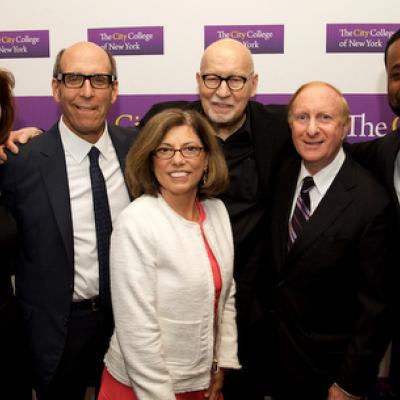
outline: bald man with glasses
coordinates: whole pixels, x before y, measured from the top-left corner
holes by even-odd
[[[109,108],[117,100],[118,84],[115,61],[111,55],[93,43],[81,42],[61,51],[56,58],[52,82],[53,96],[63,112],[58,122],[48,131],[36,137],[20,148],[18,156],[8,153],[8,160],[1,169],[1,189],[4,202],[16,219],[19,236],[16,270],[16,295],[22,308],[32,362],[35,388],[39,400],[83,400],[87,386],[99,386],[104,357],[113,328],[108,271],[109,237],[113,221],[130,200],[122,172],[125,156],[135,135],[133,130],[106,125],[106,119]]]
[[[167,102],[155,104],[140,122],[143,127],[150,117],[163,109],[177,107],[197,110],[208,118],[215,130],[229,169],[230,187],[221,197],[227,207],[233,228],[235,247],[234,275],[237,287],[236,303],[237,311],[239,357],[242,367],[242,371],[230,371],[225,374],[224,394],[225,400],[248,399],[256,400],[264,398],[264,392],[270,392],[268,379],[275,365],[269,365],[268,358],[263,353],[262,349],[266,343],[272,343],[263,330],[262,308],[259,292],[264,292],[265,288],[258,289],[258,284],[262,283],[261,274],[266,262],[265,247],[265,236],[272,185],[276,168],[282,158],[294,152],[291,142],[286,116],[286,107],[266,105],[250,100],[256,93],[259,75],[255,72],[251,52],[240,42],[230,39],[222,39],[210,45],[204,52],[196,78],[200,101],[190,102]]]

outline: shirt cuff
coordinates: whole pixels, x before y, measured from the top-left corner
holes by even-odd
[[[363,399],[363,396],[359,396],[353,395],[349,393],[345,390],[342,388],[335,382],[333,385],[337,388],[347,396],[352,399],[356,400],[360,400]]]

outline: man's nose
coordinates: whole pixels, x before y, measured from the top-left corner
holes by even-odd
[[[85,79],[85,80],[82,87],[81,86],[80,92],[81,96],[85,97],[89,97],[93,96],[93,87],[92,87],[89,79]]]
[[[307,132],[310,136],[314,136],[318,134],[319,130],[319,127],[317,122],[315,118],[310,118],[307,128]]]
[[[227,97],[231,95],[231,92],[226,81],[224,80],[222,80],[220,85],[217,89],[216,94],[220,97]]]

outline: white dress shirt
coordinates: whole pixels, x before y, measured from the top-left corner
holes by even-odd
[[[315,185],[309,192],[310,198],[310,216],[311,216],[328,190],[343,164],[345,160],[345,153],[341,147],[333,161],[314,175],[311,175],[306,168],[303,161],[302,161],[292,205],[291,216],[292,218],[298,196],[300,192],[303,180],[306,176],[312,176],[314,181]]]
[[[399,203],[400,203],[400,150],[397,154],[396,161],[395,159],[394,174],[394,185]]]
[[[90,177],[88,153],[93,145],[75,134],[67,127],[61,118],[59,124],[59,129],[65,154],[70,197],[73,230],[74,252],[74,287],[73,300],[77,301],[93,297],[99,294],[99,272],[94,211]],[[104,132],[94,145],[100,151],[99,162],[106,184],[111,216],[113,223],[119,214],[130,202],[128,193],[118,159],[106,126]]]

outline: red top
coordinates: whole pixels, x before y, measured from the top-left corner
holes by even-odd
[[[214,304],[215,310],[214,320],[217,321],[217,317],[218,303],[220,294],[222,287],[222,280],[220,270],[216,259],[209,245],[206,237],[204,233],[203,223],[206,218],[205,211],[200,202],[196,202],[199,210],[200,216],[198,223],[200,227],[210,264],[213,276],[215,291],[215,300]]]

